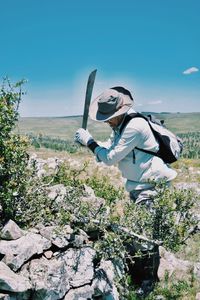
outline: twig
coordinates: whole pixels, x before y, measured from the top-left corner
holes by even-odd
[[[134,232],[129,230],[129,229],[116,224],[111,224],[111,229],[114,231],[119,231],[127,234],[132,237],[135,237],[139,239],[155,245],[158,245],[159,246],[163,244],[163,241],[151,240],[142,235],[140,235]]]
[[[119,231],[120,232],[125,233],[131,237],[138,238],[136,239],[142,240],[149,243],[154,245],[161,246],[163,243],[163,241],[151,240],[142,235],[140,235],[132,231],[127,228],[124,227],[117,224],[108,224],[108,228],[110,228],[115,232]],[[94,219],[96,220],[92,220],[92,221],[94,224],[98,224],[99,226],[100,222],[101,221]]]

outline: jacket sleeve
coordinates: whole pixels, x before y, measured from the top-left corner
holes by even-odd
[[[103,162],[107,165],[113,165],[117,163],[128,155],[139,143],[141,138],[141,134],[139,131],[128,124],[121,136],[118,140],[118,142],[114,141],[110,148],[106,148],[98,146],[95,150],[94,152],[96,155],[98,161],[102,161]]]

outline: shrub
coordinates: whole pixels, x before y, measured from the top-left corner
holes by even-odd
[[[26,179],[27,179],[24,175],[28,160],[28,156],[26,151],[28,143],[27,139],[17,134],[13,134],[12,131],[18,118],[18,109],[21,98],[22,92],[21,88],[24,81],[21,81],[13,85],[12,85],[8,79],[4,79],[1,87],[0,94],[0,208],[1,222],[4,222],[11,218],[15,219],[16,212],[17,208],[17,203],[19,198],[23,197],[24,191],[24,187],[26,184]]]

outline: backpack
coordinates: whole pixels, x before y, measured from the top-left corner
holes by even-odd
[[[136,147],[135,148],[146,153],[148,153],[159,157],[166,163],[172,163],[178,160],[183,149],[183,143],[181,139],[169,130],[164,126],[164,120],[160,120],[155,118],[155,116],[151,115],[144,115],[140,113],[133,113],[131,114],[126,116],[120,128],[120,134],[122,131],[131,119],[136,118],[141,118],[145,119],[148,123],[155,138],[159,145],[159,149],[158,152],[154,152]]]

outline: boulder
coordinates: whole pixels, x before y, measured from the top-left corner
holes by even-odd
[[[31,285],[28,279],[20,275],[14,273],[5,263],[1,261],[0,264],[0,290],[2,291],[15,293],[16,295],[16,299],[19,299],[24,300],[29,299],[31,290]],[[1,299],[6,299],[5,297]]]
[[[119,295],[116,287],[114,283],[114,280],[116,276],[115,271],[114,264],[110,261],[101,261],[99,268],[96,270],[94,279],[92,284],[92,288],[93,288],[95,292],[94,295],[97,297],[103,297],[103,299],[112,300],[120,300]]]
[[[6,224],[1,231],[1,239],[8,240],[15,240],[23,236],[24,234],[24,233],[14,221],[10,220],[6,223]]]
[[[30,262],[24,265],[20,273],[21,274],[30,278],[30,280],[34,288],[32,295],[32,299],[37,300],[55,300],[63,298],[64,296],[70,288],[69,281],[69,274],[68,274],[65,266],[65,262],[61,260],[58,260],[55,258],[48,260],[44,257],[38,259],[34,259]]]
[[[67,225],[62,228],[61,228],[57,226],[50,226],[44,227],[41,229],[40,230],[40,234],[45,238],[51,241],[53,245],[57,246],[58,248],[62,248],[67,247],[71,238],[71,233],[72,235],[73,231],[69,225]]]
[[[1,240],[0,243],[0,254],[4,254],[3,260],[12,270],[16,271],[27,261],[34,255],[37,254],[42,254],[44,250],[48,250],[51,246],[51,242],[45,238],[38,234],[30,233],[28,233],[28,234],[16,240],[10,241]]]
[[[86,246],[80,249],[77,249],[71,248],[64,252],[64,253],[59,259],[65,262],[65,265],[66,271],[69,276],[69,282],[72,287],[78,287],[91,283],[94,273],[93,261],[96,253],[91,247]]]

